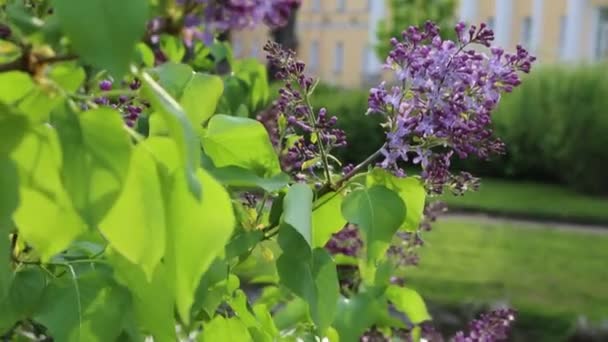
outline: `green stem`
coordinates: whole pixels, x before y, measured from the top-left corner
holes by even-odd
[[[308,92],[305,97],[306,105],[308,107],[308,111],[310,123],[313,129],[313,131],[317,136],[317,144],[319,148],[324,169],[326,178],[326,185],[332,186],[331,176],[327,154],[324,147],[320,132],[316,125],[316,119]]]
[[[338,190],[349,180],[366,168],[378,158],[382,154],[382,150],[386,147],[386,144],[379,149],[367,158],[362,162],[356,166],[349,172],[341,178],[335,183],[333,187],[329,184],[321,188],[318,195],[320,197],[333,190]]]

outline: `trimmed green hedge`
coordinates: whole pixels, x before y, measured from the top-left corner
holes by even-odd
[[[463,162],[456,161],[456,166],[482,176],[487,176],[561,183],[584,192],[596,194],[608,194],[608,65],[594,65],[593,66],[537,68],[514,93],[505,95],[494,117],[496,133],[507,143],[508,154],[488,162],[472,161]],[[347,162],[358,163],[383,144],[384,134],[379,126],[380,118],[376,116],[365,116],[368,92],[364,90],[349,90],[326,86],[319,86],[313,100],[316,108],[325,106],[331,114],[339,117],[339,126],[347,132],[350,147],[337,154]]]

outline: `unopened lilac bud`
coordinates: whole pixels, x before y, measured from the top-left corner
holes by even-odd
[[[112,82],[109,80],[102,80],[99,84],[99,86],[100,90],[104,91],[108,91],[112,89]]]

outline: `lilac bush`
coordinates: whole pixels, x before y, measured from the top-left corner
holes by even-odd
[[[220,34],[264,23],[271,27],[284,24],[298,0],[180,0],[176,1],[56,0],[50,9],[37,2],[10,2],[8,24],[0,26],[0,35],[14,44],[13,60],[0,64],[1,105],[0,183],[2,187],[0,221],[0,305],[0,336],[6,341],[26,336],[40,340],[73,341],[157,340],[162,341],[215,341],[228,338],[237,341],[313,340],[368,341],[416,339],[425,334],[432,318],[421,295],[408,283],[407,268],[419,264],[418,249],[424,246],[424,235],[446,207],[428,200],[446,188],[457,194],[476,188],[479,180],[467,173],[451,174],[451,157],[487,157],[504,149],[490,129],[491,113],[503,94],[520,84],[519,72],[529,72],[534,59],[521,47],[512,55],[491,46],[489,57],[474,46],[490,47],[494,34],[486,27],[456,26],[457,42],[441,39],[436,25],[406,29],[401,40],[395,39],[386,64],[395,74],[394,86],[384,83],[370,91],[369,112],[383,117],[387,141],[358,165],[344,165],[334,154],[337,149],[349,147],[344,131],[339,128],[338,114],[311,105],[318,80],[306,75],[305,64],[273,42],[263,47],[283,84],[273,107],[250,119],[269,97],[265,66],[254,60],[234,60],[227,44],[214,40]],[[515,312],[502,309],[483,316],[454,338],[458,341],[491,341],[505,339]],[[422,166],[422,175],[406,175],[402,168],[407,161]]]

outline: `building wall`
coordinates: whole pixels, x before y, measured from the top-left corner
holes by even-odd
[[[376,26],[373,22],[372,7],[384,3],[383,18],[389,10],[385,0],[303,0],[298,15],[297,25],[299,44],[298,54],[309,66],[314,60],[318,62],[312,73],[328,83],[350,87],[359,87],[371,77],[370,71],[375,70],[380,75],[380,64],[373,51]],[[598,17],[598,8],[604,7],[608,9],[608,0],[507,0],[511,7],[508,31],[509,38],[505,48],[512,50],[526,37],[530,38],[528,46],[543,64],[562,62],[583,62],[596,60],[597,37],[599,30]],[[266,29],[260,28],[233,34],[233,39],[238,49],[237,56],[264,58],[261,47],[269,35]],[[505,13],[497,13],[497,2],[506,0],[460,0],[460,7],[467,3],[475,5],[474,10],[466,13],[474,13],[471,23],[485,22],[496,25],[497,17]],[[567,41],[567,26],[569,11],[572,4],[584,6],[580,20],[579,36],[573,41]],[[336,57],[338,43],[343,45],[342,70],[336,70]],[[542,5],[542,11],[536,14],[534,9],[539,1]],[[528,35],[523,34],[525,25],[528,25]],[[574,54],[567,46],[576,46]],[[456,14],[463,13],[461,7]],[[525,18],[529,18],[528,23],[524,24]]]

